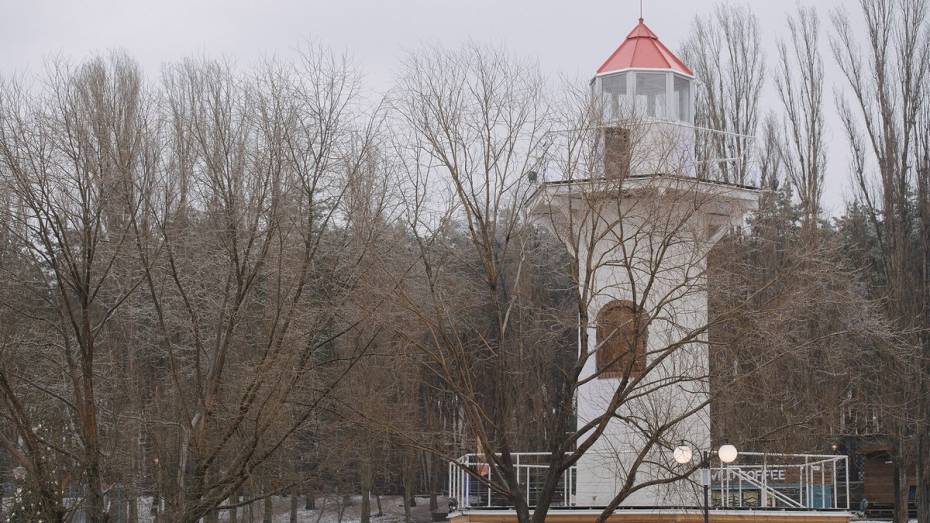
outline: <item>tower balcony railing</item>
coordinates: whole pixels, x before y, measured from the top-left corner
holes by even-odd
[[[586,180],[605,176],[605,158],[623,156],[627,165],[624,169],[629,175],[638,176],[661,174],[673,175],[731,184],[749,188],[759,188],[762,182],[764,168],[753,136],[697,126],[684,122],[656,118],[642,117],[606,123],[594,128],[582,129],[556,129],[548,133],[550,145],[539,174],[542,182],[560,182]],[[604,133],[605,129],[621,129],[626,132],[621,144],[611,144]]]
[[[710,506],[715,509],[850,510],[848,459],[846,455],[740,452],[736,462],[729,464],[711,463],[708,469],[710,478]],[[449,496],[455,499],[461,510],[499,508],[512,506],[508,499],[488,486],[496,472],[482,454],[466,454],[449,465]],[[549,453],[512,453],[517,482],[530,506],[535,506],[547,476]],[[559,479],[551,507],[556,508],[576,507],[577,468],[573,466]],[[694,481],[695,493],[700,487],[702,474],[698,470],[689,481]]]

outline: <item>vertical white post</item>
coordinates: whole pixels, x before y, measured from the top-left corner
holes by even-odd
[[[740,474],[738,487],[739,499],[737,506],[738,507],[742,508],[743,504],[743,483],[742,474],[741,476]]]
[[[678,112],[677,101],[677,97],[674,96],[674,73],[668,72],[665,73],[666,79],[666,112],[665,119],[672,121],[676,121]]]
[[[804,463],[799,471],[804,479],[801,483],[801,504],[806,507],[810,507],[810,492],[807,491],[807,456],[804,456]]]
[[[565,507],[571,506],[571,501],[570,497],[571,493],[571,472],[572,470],[570,466],[565,472],[563,484],[564,486],[564,493],[563,502]]]
[[[846,510],[850,510],[849,486],[849,473],[848,456],[844,456],[845,467],[844,468],[845,481],[846,497]]]
[[[466,473],[464,476],[464,499],[467,500],[468,505],[470,508],[470,494],[471,476]]]
[[[570,485],[568,488],[568,504],[575,507],[575,501],[572,497],[572,493],[575,492],[575,476],[572,472],[572,467],[569,467],[568,472],[568,484]]]
[[[814,478],[812,465],[807,464],[806,468],[807,482],[807,506],[810,508],[814,508],[815,506],[813,499],[814,490],[813,483]],[[806,463],[808,458],[805,458]]]
[[[821,463],[821,508],[826,508],[826,501],[825,494],[826,496],[825,485],[825,470],[826,462]]]
[[[721,472],[723,479],[723,493],[721,506],[728,507],[729,489],[729,485],[730,479],[728,466],[725,464],[721,464]]]
[[[768,506],[768,487],[767,480],[768,476],[767,471],[767,455],[763,452],[763,458],[762,471],[763,475],[762,482],[762,507],[764,508]]]
[[[630,106],[634,107],[636,96],[635,98],[636,80],[636,72],[632,71],[626,74],[627,88],[627,95],[632,102]]]
[[[798,483],[799,503],[803,504],[803,474],[801,468],[801,466],[797,466],[798,470]],[[785,466],[786,473],[795,466]],[[777,502],[773,502],[773,506],[777,506]],[[786,494],[788,497],[792,497],[790,495]]]
[[[487,507],[491,507],[492,503],[491,502],[492,490],[490,485],[492,477],[492,467],[489,461],[486,465],[488,468],[488,488],[487,490],[488,494]]]
[[[567,476],[563,476],[563,506],[569,506],[568,495],[568,483],[571,473],[570,475],[570,468],[567,472]]]
[[[815,493],[815,483],[814,485],[815,478],[814,465],[810,464],[808,470],[809,479],[808,483],[809,495],[808,501],[811,508],[816,508],[814,497]]]

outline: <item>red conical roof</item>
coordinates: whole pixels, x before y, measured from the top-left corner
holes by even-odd
[[[629,34],[624,41],[597,70],[597,74],[603,74],[628,69],[659,69],[670,70],[693,77],[692,71],[660,41],[655,33],[646,26],[641,18],[638,24]]]

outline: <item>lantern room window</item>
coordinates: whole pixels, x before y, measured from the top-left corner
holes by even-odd
[[[634,114],[643,117],[661,120],[691,123],[693,116],[693,105],[690,78],[673,72],[627,71],[600,76],[592,85],[594,89],[600,91],[604,120],[610,122],[622,121]]]
[[[636,106],[638,111],[642,111],[643,115],[650,117],[663,119],[667,117],[667,107],[668,103],[666,73],[658,73],[636,72]]]
[[[601,85],[604,107],[603,107],[605,119],[609,121],[620,119],[625,107],[629,104],[628,87],[628,73],[618,73],[603,77],[601,80]]]
[[[684,77],[675,74],[674,79],[674,92],[677,103],[677,116],[679,121],[690,123],[692,121],[691,108],[691,94],[690,87],[691,81]]]

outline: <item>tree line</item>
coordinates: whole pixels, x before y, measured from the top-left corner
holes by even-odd
[[[492,475],[471,474],[515,508],[521,521],[543,522],[563,476],[617,419],[639,433],[644,445],[600,519],[642,487],[639,472],[658,468],[669,485],[691,473],[662,458],[683,438],[683,425],[711,410],[713,435],[755,450],[815,451],[849,430],[847,413],[868,412],[893,451],[898,521],[906,521],[909,476],[915,472],[920,521],[930,521],[930,364],[928,339],[930,292],[930,111],[924,86],[930,57],[925,0],[862,0],[848,12],[793,11],[772,65],[766,62],[759,20],[749,6],[725,4],[697,16],[680,54],[699,78],[694,125],[723,132],[697,135],[697,176],[761,186],[760,206],[744,231],[732,231],[710,252],[681,252],[676,239],[710,203],[681,189],[678,214],[627,199],[620,180],[604,181],[596,193],[569,193],[570,211],[562,214],[540,190],[540,175],[556,168],[569,181],[597,180],[602,169],[604,105],[586,86],[552,85],[533,63],[482,45],[420,49],[403,59],[394,89],[373,105],[348,59],[321,46],[307,45],[294,62],[269,61],[246,71],[221,61],[191,59],[165,66],[159,79],[148,78],[130,56],[117,52],[76,63],[52,62],[43,79],[0,80],[0,419],[0,479],[18,489],[0,508],[13,521],[66,521],[80,510],[91,521],[141,517],[136,500],[147,498],[161,521],[235,520],[257,503],[269,519],[272,496],[291,496],[294,521],[297,499],[363,493],[362,521],[368,521],[370,494],[401,494],[409,521],[414,493],[427,492],[436,511],[450,461],[467,452],[485,453]],[[598,336],[596,311],[613,287],[594,276],[605,267],[635,267],[642,259],[682,277],[683,284],[669,289],[658,270],[637,275],[636,304],[664,336],[640,371],[625,357],[616,389],[580,427],[573,399],[587,380],[582,371],[614,333]],[[829,133],[843,133],[851,165],[833,167],[857,189],[839,217],[825,216],[822,206]],[[514,452],[548,451],[540,495],[531,501],[520,481]],[[656,412],[643,396],[697,386],[710,394],[678,412]],[[705,292],[712,308],[705,324],[682,330],[675,319],[684,304]],[[647,123],[630,116],[633,148],[655,147]],[[671,148],[648,153],[670,169],[686,167]],[[686,365],[695,347],[711,351],[710,369]],[[832,59],[844,74],[836,86],[824,79],[824,59]],[[778,105],[762,107],[763,86],[774,85]],[[827,129],[824,113],[836,109],[843,128]],[[825,88],[838,92],[836,108],[825,106]]]

